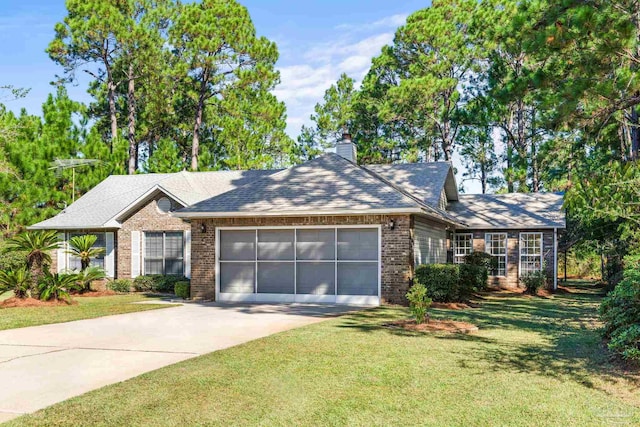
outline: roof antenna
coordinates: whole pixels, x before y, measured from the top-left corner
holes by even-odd
[[[57,158],[51,163],[53,167],[47,168],[51,170],[55,168],[55,173],[56,177],[61,177],[64,170],[67,169],[72,169],[72,203],[75,202],[75,169],[79,167],[88,166],[94,164],[102,164],[103,162],[97,159],[59,159]]]

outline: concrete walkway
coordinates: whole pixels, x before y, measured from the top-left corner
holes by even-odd
[[[0,422],[25,414],[112,383],[116,383],[165,366],[206,353],[226,348],[275,333],[324,320],[329,316],[342,314],[355,308],[346,306],[238,304],[188,303],[182,306],[150,311],[125,314],[72,322],[0,331]]]

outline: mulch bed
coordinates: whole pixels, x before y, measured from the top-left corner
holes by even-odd
[[[478,326],[465,322],[448,320],[430,319],[428,323],[418,324],[413,320],[402,320],[389,323],[382,325],[388,328],[402,329],[410,331],[427,332],[439,332],[462,333],[469,333],[478,331]]]
[[[47,301],[43,301],[31,298],[26,298],[22,299],[20,298],[12,297],[0,302],[0,308],[30,307],[57,306],[63,306],[77,304],[74,300],[69,303],[65,301],[61,300],[56,301],[54,300]]]
[[[78,293],[73,295],[75,297],[96,297],[113,296],[118,295],[118,293],[114,291],[110,290],[105,290],[101,291],[94,291],[82,293]]]
[[[477,308],[481,306],[470,302],[466,303],[454,302],[449,303],[437,302],[433,302],[429,308],[442,309],[461,310]]]

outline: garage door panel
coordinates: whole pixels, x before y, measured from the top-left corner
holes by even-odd
[[[258,260],[294,260],[294,230],[258,230]]]
[[[255,247],[256,241],[255,230],[220,230],[220,260],[236,261],[243,260],[250,261],[255,260]]]
[[[220,293],[253,293],[255,285],[255,263],[251,262],[236,262],[232,263],[226,262],[220,263],[220,271],[219,275],[220,279]]]
[[[297,241],[296,256],[298,260],[335,260],[335,229],[299,229],[297,232]]]
[[[330,263],[299,262],[297,265],[297,294],[326,295],[335,295],[335,263]]]
[[[258,264],[258,272],[257,289],[258,293],[283,294],[293,294],[295,289],[294,280],[295,275],[293,262],[262,262]]]
[[[338,263],[337,271],[338,281],[338,295],[361,295],[376,296],[378,293],[378,262],[356,262],[344,263]]]
[[[375,229],[338,229],[338,260],[377,260],[378,256],[378,231]]]

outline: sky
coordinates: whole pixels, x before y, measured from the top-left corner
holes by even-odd
[[[359,83],[369,69],[372,57],[377,56],[384,45],[392,43],[395,30],[405,22],[407,16],[417,10],[429,6],[430,1],[402,0],[240,0],[248,9],[258,34],[276,42],[281,56],[276,64],[281,74],[281,84],[276,87],[275,95],[287,105],[287,133],[296,138],[302,125],[310,123],[309,117],[316,103],[320,101],[326,89],[344,72]],[[0,85],[8,84],[31,89],[27,98],[6,102],[7,107],[17,112],[23,107],[31,114],[41,114],[41,106],[53,88],[50,84],[63,69],[50,60],[45,50],[54,35],[54,26],[67,15],[63,0],[0,0]],[[86,92],[87,79],[67,88],[72,99],[87,103],[92,100]]]

